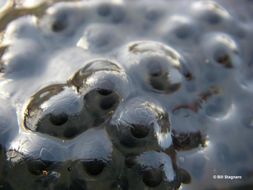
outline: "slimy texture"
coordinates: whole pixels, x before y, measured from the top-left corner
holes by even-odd
[[[185,190],[232,189],[253,189],[253,145],[252,141],[253,127],[253,1],[247,0],[214,1],[176,0],[139,1],[127,0],[88,0],[86,1],[58,2],[50,5],[43,13],[37,14],[30,11],[29,15],[18,17],[8,24],[4,30],[0,50],[0,190],[78,190],[166,190],[181,189]],[[213,175],[241,176],[241,179],[215,179]]]

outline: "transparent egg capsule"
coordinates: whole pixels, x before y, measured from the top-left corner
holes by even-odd
[[[180,88],[181,84],[184,80],[188,80],[189,70],[186,66],[185,62],[181,55],[174,49],[157,42],[145,41],[141,42],[134,42],[129,44],[126,56],[126,58],[122,58],[122,62],[127,61],[128,65],[125,66],[129,69],[130,76],[135,74],[134,78],[138,77],[138,80],[140,80],[143,87],[156,92],[164,94],[169,94],[175,92]]]
[[[145,188],[156,189],[164,189],[169,190],[178,188],[182,182],[183,176],[184,175],[180,176],[179,169],[174,166],[173,161],[167,154],[160,152],[153,151],[149,151],[136,156],[131,156],[127,157],[125,161],[128,168],[127,170],[129,178],[131,178],[131,181],[129,185],[131,189],[141,189]],[[184,176],[185,177],[190,175],[185,173]],[[183,174],[183,172],[180,173]]]
[[[85,124],[85,119],[88,123],[89,119],[88,116],[82,118],[82,120],[78,119],[82,109],[82,103],[80,99],[76,93],[72,90],[64,85],[58,85],[53,85],[46,87],[35,94],[31,99],[27,107],[25,112],[24,123],[25,128],[33,131],[61,138],[65,138],[67,139],[72,138],[79,134],[88,128]]]
[[[72,159],[75,160],[72,164],[71,169],[72,177],[75,179],[84,180],[88,189],[93,189],[91,188],[100,189],[111,189],[114,183],[116,183],[120,177],[123,167],[123,157],[113,146],[110,139],[105,130],[101,128],[97,129],[94,128],[89,130],[80,137],[81,142],[74,145],[72,150]]]
[[[145,150],[156,149],[156,150],[165,149],[171,146],[172,141],[170,131],[170,122],[168,116],[160,106],[145,100],[145,99],[136,98],[126,102],[119,107],[113,116],[111,122],[107,124],[106,128],[110,136],[113,143],[122,153],[127,154],[139,153]]]

